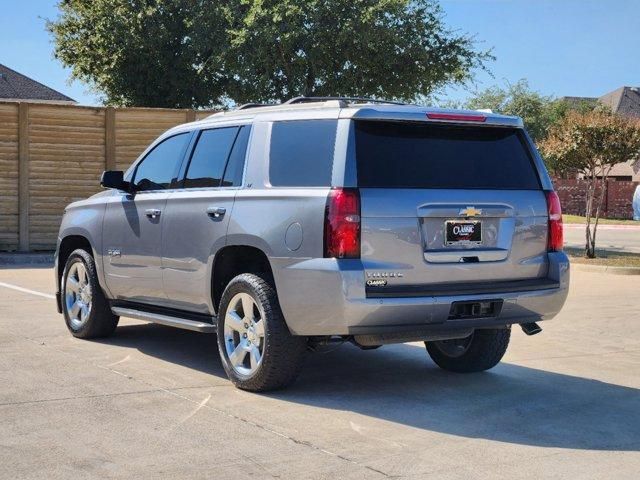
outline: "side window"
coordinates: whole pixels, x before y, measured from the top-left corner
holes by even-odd
[[[183,187],[190,188],[217,187],[221,185],[221,181],[225,170],[225,166],[238,132],[238,127],[232,127],[228,128],[221,128],[202,131],[192,155],[185,177]]]
[[[137,191],[159,190],[171,188],[170,187],[176,173],[178,166],[184,155],[191,133],[185,133],[176,135],[165,140],[156,146],[138,165],[134,174],[134,186]]]
[[[226,187],[239,186],[242,184],[242,179],[248,142],[251,130],[249,126],[242,126],[234,144],[231,154],[228,161],[224,176],[222,185]]]
[[[336,120],[302,120],[300,121],[277,122],[272,125],[269,167],[270,184],[274,186],[330,186],[337,124]]]

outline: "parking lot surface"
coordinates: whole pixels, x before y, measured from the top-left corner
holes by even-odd
[[[307,479],[448,478],[636,478],[640,469],[640,278],[574,271],[568,304],[556,319],[542,323],[543,333],[530,338],[514,327],[511,346],[502,364],[487,373],[464,375],[449,374],[435,367],[420,343],[389,346],[367,352],[348,345],[309,355],[299,381],[288,390],[262,395],[238,391],[226,380],[211,336],[123,319],[113,337],[95,342],[72,338],[54,307],[52,269],[0,268],[0,478],[254,478]]]

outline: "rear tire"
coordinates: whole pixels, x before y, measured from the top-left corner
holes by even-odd
[[[426,348],[430,356],[437,365],[443,369],[459,373],[468,373],[484,371],[492,368],[500,362],[506,351],[510,340],[510,327],[501,329],[476,329],[471,336],[464,339],[425,342]]]
[[[241,389],[254,392],[262,392],[286,387],[295,381],[302,365],[307,343],[306,337],[295,336],[291,334],[286,324],[280,308],[275,290],[269,282],[255,274],[242,274],[235,277],[227,286],[222,296],[219,307],[217,339],[220,356],[226,373],[235,386]]]
[[[87,339],[110,336],[118,325],[119,317],[112,313],[107,300],[99,283],[93,257],[83,249],[77,249],[72,252],[66,262],[62,277],[61,300],[64,319],[67,326],[72,335],[78,338]]]

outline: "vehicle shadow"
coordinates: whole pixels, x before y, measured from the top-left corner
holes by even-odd
[[[286,402],[352,412],[431,431],[471,438],[478,438],[524,445],[576,449],[629,451],[640,451],[640,390],[590,379],[504,363],[490,371],[478,374],[454,374],[440,370],[428,357],[423,347],[416,344],[391,345],[372,351],[363,351],[347,344],[329,351],[309,354],[299,380],[288,389],[265,395]],[[120,326],[115,335],[102,342],[138,349],[148,355],[225,378],[216,349],[215,337],[156,325]]]

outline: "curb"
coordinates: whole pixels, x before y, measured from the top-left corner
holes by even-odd
[[[40,265],[53,265],[54,259],[54,254],[51,252],[44,252],[42,253],[0,253],[0,266],[17,266]]]
[[[602,273],[618,275],[640,275],[640,267],[621,267],[601,265],[591,265],[579,263],[575,263],[570,261],[571,265],[571,269],[581,271]]]

